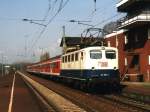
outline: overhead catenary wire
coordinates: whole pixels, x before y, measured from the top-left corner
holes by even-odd
[[[42,20],[43,20],[41,24],[45,24],[44,23],[46,20],[48,16],[51,9],[52,9],[51,4],[51,0],[48,0],[48,9],[47,9],[45,14]],[[32,45],[34,43],[34,39],[32,39],[31,44]],[[36,31],[36,35],[37,33],[38,32],[40,31]],[[38,28],[38,30],[39,30],[39,29]],[[36,41],[36,40],[35,39],[35,41]]]
[[[52,0],[48,0],[48,8],[42,20],[44,21],[40,24],[44,24],[44,23],[47,19],[49,15],[50,11],[52,11],[54,8],[58,0],[55,0],[52,4]],[[31,50],[33,47],[34,43],[36,43],[37,42],[39,37],[41,36],[44,31],[43,30],[45,29],[43,29],[40,31],[36,31],[35,35],[36,34],[39,32],[40,32],[38,36],[37,35],[37,39],[33,40],[35,39],[32,39],[31,44]],[[41,29],[37,29],[39,30]],[[46,25],[45,24],[45,26],[46,26]]]
[[[14,18],[4,17],[0,17],[0,21],[22,21],[22,18]]]
[[[114,15],[105,19],[98,23],[92,26],[95,27],[101,24],[113,19],[119,16],[121,14],[118,13]]]
[[[70,0],[66,0],[63,4],[62,1],[62,0],[61,1],[61,5],[60,5],[58,10],[57,11],[50,19],[44,28],[43,28],[38,36],[32,45],[30,50],[32,50],[36,44],[43,34],[47,28],[48,26],[55,18],[62,10],[67,4],[69,1]],[[57,2],[57,0],[54,1]]]
[[[46,29],[47,25],[48,25],[52,22],[50,21],[54,21],[53,20],[61,10],[62,8],[63,10],[63,8],[69,0],[67,0],[63,5],[64,0],[61,0],[60,3],[58,10],[54,16],[50,19],[48,23],[47,23],[45,28],[43,28],[38,37],[33,44],[32,47],[33,49],[33,47],[37,42],[39,39],[39,37],[40,39],[42,35]],[[58,0],[55,0],[54,3],[55,5]],[[50,4],[50,1],[52,0],[49,0],[49,4]],[[93,1],[96,3],[96,0]],[[51,5],[49,5],[49,6],[50,6]],[[53,6],[53,8],[54,8],[54,7]],[[95,11],[96,13],[96,10]]]
[[[85,28],[83,31],[85,31],[91,28],[94,28],[102,24],[104,24],[104,23],[109,21],[115,18],[120,16],[122,14],[118,13],[116,14],[111,16],[105,19],[94,25],[90,27]],[[80,35],[79,33],[78,35]]]
[[[48,8],[44,17],[43,20],[44,22],[46,20],[50,11],[52,7],[51,6],[51,0],[48,0],[49,4],[48,2]]]
[[[63,1],[64,0],[61,0],[60,3],[58,11],[60,11],[62,9]]]
[[[98,10],[96,8],[96,0],[94,0],[94,11]]]
[[[113,7],[111,7],[111,6],[103,8],[102,7],[103,6],[101,6],[97,8],[96,6],[96,10],[92,10],[92,12],[85,18],[89,18],[91,15],[91,21],[93,17],[99,12],[101,13],[99,14],[103,13],[107,12],[105,11],[107,10]],[[114,2],[110,1],[106,4],[104,5],[111,4]],[[95,5],[96,3],[98,2],[94,0]],[[113,5],[112,4],[112,6],[113,6]]]
[[[98,23],[92,26],[94,27],[99,26],[97,25],[104,24],[106,22],[111,20],[121,15],[119,14],[121,13],[116,13],[118,14],[115,14],[105,19],[104,19]],[[93,11],[92,14],[88,15],[91,16],[92,16],[92,19],[98,10],[95,11]],[[105,13],[105,11],[109,9],[111,7],[109,7],[104,9],[103,8],[104,12],[102,10],[101,12]],[[112,4],[111,2],[110,4]],[[90,28],[92,28],[91,26]],[[96,0],[94,0],[94,1],[95,1]],[[99,7],[99,9],[100,9],[100,8]],[[103,13],[101,13],[101,14],[102,14]]]
[[[63,3],[65,1],[61,0],[60,3],[59,7],[57,11],[50,19],[46,25],[47,26],[43,28],[38,36],[32,45],[31,50],[33,49],[36,44],[43,34],[47,28],[48,26],[55,18],[65,6],[69,1],[70,0],[66,0],[66,1],[67,2]],[[91,27],[95,27],[107,21],[111,20],[119,15],[117,14],[116,14],[112,16],[107,18],[96,24]],[[58,0],[54,1],[57,2],[57,1]]]
[[[111,10],[109,9],[113,7],[110,6],[108,7],[103,8],[99,7],[95,9],[97,10],[92,10],[92,11],[89,15],[85,17],[86,18],[82,20],[87,20],[87,19],[92,22],[94,17],[98,14],[102,15],[103,17],[103,13],[104,14],[108,13],[105,11]],[[78,24],[76,25],[72,28],[68,31],[72,31],[75,27],[76,28]],[[111,1],[110,1],[105,5],[110,4],[114,3]],[[82,30],[85,30],[89,28],[89,27],[87,27]],[[95,25],[94,25],[91,24],[92,28],[93,27],[95,27]],[[94,0],[94,4],[96,2],[97,4],[97,1]],[[107,22],[106,18],[105,20],[101,20]],[[80,35],[82,34],[78,34],[76,35]],[[113,6],[113,5],[112,4],[112,6]],[[114,16],[114,15],[113,14],[113,16]],[[109,20],[108,19],[108,21],[109,21]],[[96,25],[97,26],[99,25]],[[91,28],[91,27],[90,27],[90,28]]]
[[[56,13],[49,21],[47,24],[47,27],[54,19],[61,11],[67,4],[69,1],[70,0],[67,0],[64,2],[65,3],[60,6],[62,7],[59,7],[59,9]]]

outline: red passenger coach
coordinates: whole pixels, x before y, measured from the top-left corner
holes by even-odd
[[[49,59],[51,60],[50,63],[50,72],[49,70],[50,75],[60,75],[60,65],[61,61],[60,56],[56,56],[56,57]]]
[[[56,56],[56,57],[51,58],[45,61],[43,61],[29,65],[27,68],[27,71],[30,72],[34,73],[38,73],[46,75],[59,75],[60,73],[60,65],[61,59],[60,61],[60,56]]]
[[[42,62],[39,62],[39,66],[40,70],[41,73],[45,74],[49,73],[50,69],[49,65],[50,63],[50,59],[47,60]]]

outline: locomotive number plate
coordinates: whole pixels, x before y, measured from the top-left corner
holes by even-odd
[[[103,67],[107,67],[108,66],[108,62],[99,62],[100,66]]]
[[[107,77],[110,75],[108,74],[100,74],[100,76]]]

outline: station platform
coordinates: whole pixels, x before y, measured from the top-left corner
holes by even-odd
[[[125,86],[123,90],[124,91],[130,91],[138,94],[149,95],[150,95],[150,83],[148,82],[121,82],[122,85]]]
[[[0,74],[0,112],[43,112],[40,104],[38,100],[32,92],[27,86],[23,80],[21,76],[16,73],[10,73],[12,74],[1,76]]]

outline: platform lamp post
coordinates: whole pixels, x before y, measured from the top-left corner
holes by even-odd
[[[5,67],[7,63],[6,64],[7,56],[3,56],[3,64],[4,62],[3,67],[3,75],[6,75],[6,68]]]
[[[24,57],[27,58],[27,40],[29,36],[30,35],[26,35],[24,36],[25,40],[25,44],[24,51],[25,49],[24,53]]]
[[[1,56],[1,61],[2,59],[1,66],[1,74],[3,78],[3,59],[4,55],[3,57],[3,52],[0,52]]]

